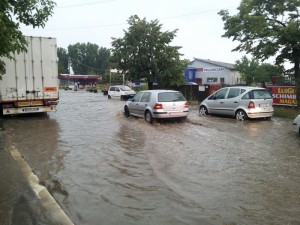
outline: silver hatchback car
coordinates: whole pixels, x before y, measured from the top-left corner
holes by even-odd
[[[244,120],[248,118],[271,118],[274,112],[272,95],[268,89],[256,87],[230,87],[222,88],[208,97],[200,104],[199,111],[199,115],[215,114],[232,116],[239,120]]]
[[[146,91],[142,91],[137,94],[131,99],[127,101],[124,107],[124,112],[126,117],[133,116],[144,118],[147,122],[152,123],[154,119],[177,118],[185,118],[188,116],[189,108],[188,104],[181,92],[170,90],[148,90]]]

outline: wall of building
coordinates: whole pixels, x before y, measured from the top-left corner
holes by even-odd
[[[239,72],[236,71],[231,69],[213,64],[208,63],[196,60],[192,62],[191,67],[196,68],[196,72],[195,76],[196,82],[200,79],[202,80],[202,84],[208,84],[214,82],[218,82],[223,83],[228,85],[232,85],[239,84],[241,81]]]

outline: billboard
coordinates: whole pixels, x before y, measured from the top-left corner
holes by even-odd
[[[297,104],[296,94],[296,90],[295,86],[270,86],[271,89],[273,101],[273,105],[281,105],[292,106],[296,106]]]

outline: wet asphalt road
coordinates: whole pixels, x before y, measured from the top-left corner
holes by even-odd
[[[0,200],[0,224],[47,224],[37,202],[8,151],[11,146],[15,146],[21,153],[39,178],[75,224],[213,224],[300,224],[300,175],[300,137],[291,131],[291,120],[274,118],[270,121],[258,120],[240,122],[230,118],[216,117],[199,117],[196,108],[192,110],[186,122],[163,122],[150,125],[141,119],[125,118],[122,111],[124,103],[117,99],[109,100],[100,93],[61,91],[58,111],[47,116],[28,116],[0,119],[1,189]]]

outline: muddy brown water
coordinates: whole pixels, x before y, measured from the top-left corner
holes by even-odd
[[[143,119],[127,118],[122,113],[125,102],[118,99],[109,99],[100,93],[61,91],[57,112],[42,116],[26,116],[0,119],[2,144],[6,149],[13,145],[20,151],[35,173],[75,224],[81,225],[116,224],[206,224],[231,224],[300,224],[300,137],[292,132],[291,127],[292,121],[276,118],[270,120],[237,121],[233,119],[213,116],[199,117],[196,108],[192,108],[187,122],[176,121],[148,124]],[[7,177],[15,175],[8,171]]]

